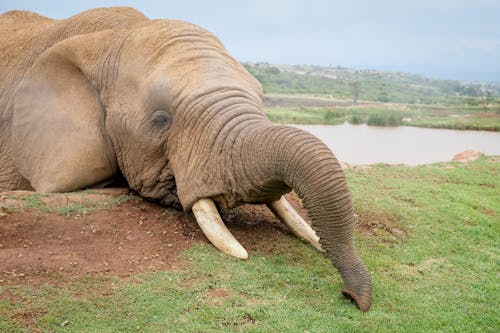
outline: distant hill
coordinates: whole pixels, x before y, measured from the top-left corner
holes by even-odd
[[[306,65],[276,65],[265,63],[254,63],[248,62],[243,64],[251,74],[255,76],[261,83],[265,93],[311,94],[328,96],[337,99],[354,99],[366,101],[418,104],[465,104],[476,105],[481,103],[486,99],[494,101],[500,98],[500,83],[488,83],[433,79],[419,75],[399,72],[395,72],[371,70],[359,70],[340,67],[326,67]]]

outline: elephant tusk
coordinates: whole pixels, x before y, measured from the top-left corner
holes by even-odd
[[[211,199],[205,198],[197,201],[192,208],[193,213],[198,224],[205,235],[214,246],[221,251],[234,257],[241,259],[248,259],[248,253],[244,248],[231,233],[224,224],[220,216],[214,203]]]
[[[279,200],[268,204],[267,205],[279,219],[282,223],[286,225],[295,235],[306,242],[311,244],[315,248],[322,252],[326,252],[322,248],[319,242],[319,238],[309,224],[306,223],[302,218],[289,203],[283,196]]]

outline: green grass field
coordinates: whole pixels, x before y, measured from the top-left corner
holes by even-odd
[[[287,124],[311,124],[309,125],[318,124],[336,125],[344,123],[345,118],[345,112],[342,110],[335,110],[324,108],[267,108],[265,112],[269,119],[273,122]]]
[[[500,285],[499,281],[500,247],[500,159],[495,156],[466,164],[446,163],[415,167],[377,165],[368,169],[347,170],[347,178],[354,195],[355,209],[359,227],[355,237],[359,253],[373,274],[374,302],[370,312],[361,313],[340,294],[341,278],[329,261],[310,247],[291,237],[276,246],[272,251],[251,251],[249,261],[240,261],[222,254],[209,245],[200,245],[183,252],[181,269],[170,272],[154,272],[138,275],[125,280],[97,275],[84,276],[64,286],[0,286],[0,332],[496,332],[500,331]]]
[[[431,117],[433,116],[424,117],[410,121],[404,124],[411,126],[433,128],[443,128],[461,130],[477,130],[500,131],[500,115],[497,117],[483,117],[476,115],[477,116],[461,117],[457,118],[449,117]]]
[[[414,106],[402,104],[375,104],[370,104],[351,107],[341,106],[317,107],[311,106],[307,107],[293,106],[270,106],[265,109],[265,113],[272,122],[286,124],[313,124],[336,125],[348,121],[355,124],[364,123],[377,126],[397,126],[402,125],[432,128],[442,128],[462,130],[477,130],[500,131],[500,113],[485,113],[484,111],[468,107],[459,108],[448,106]],[[303,103],[314,104],[315,97],[302,97]],[[297,100],[292,98],[291,102]]]

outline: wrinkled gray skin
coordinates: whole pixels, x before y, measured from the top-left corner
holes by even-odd
[[[233,207],[243,203],[261,203],[275,201],[292,189],[303,199],[323,248],[344,279],[344,294],[354,299],[361,310],[367,311],[371,304],[371,281],[369,272],[356,253],[353,241],[353,213],[350,194],[340,165],[329,149],[315,137],[296,128],[271,124],[263,112],[261,86],[241,65],[230,56],[218,40],[208,32],[192,24],[170,20],[150,20],[131,8],[105,8],[91,10],[64,20],[52,20],[33,13],[20,11],[6,12],[0,18],[0,190],[32,189],[42,192],[72,191],[105,183],[123,175],[131,189],[143,196],[170,205],[180,204],[187,212],[198,199],[211,198],[223,207]]]

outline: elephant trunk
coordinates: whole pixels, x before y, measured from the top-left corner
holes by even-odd
[[[264,129],[253,130],[249,133],[245,152],[247,165],[256,165],[256,170],[247,173],[247,179],[263,192],[276,193],[283,188],[283,182],[289,188],[293,189],[303,201],[317,233],[322,247],[340,273],[344,282],[343,293],[354,300],[362,311],[367,311],[371,304],[371,278],[368,270],[357,254],[354,244],[354,223],[351,196],[340,164],[327,146],[314,136],[302,130],[288,126],[274,125],[269,125]],[[259,156],[257,163],[255,159]]]

